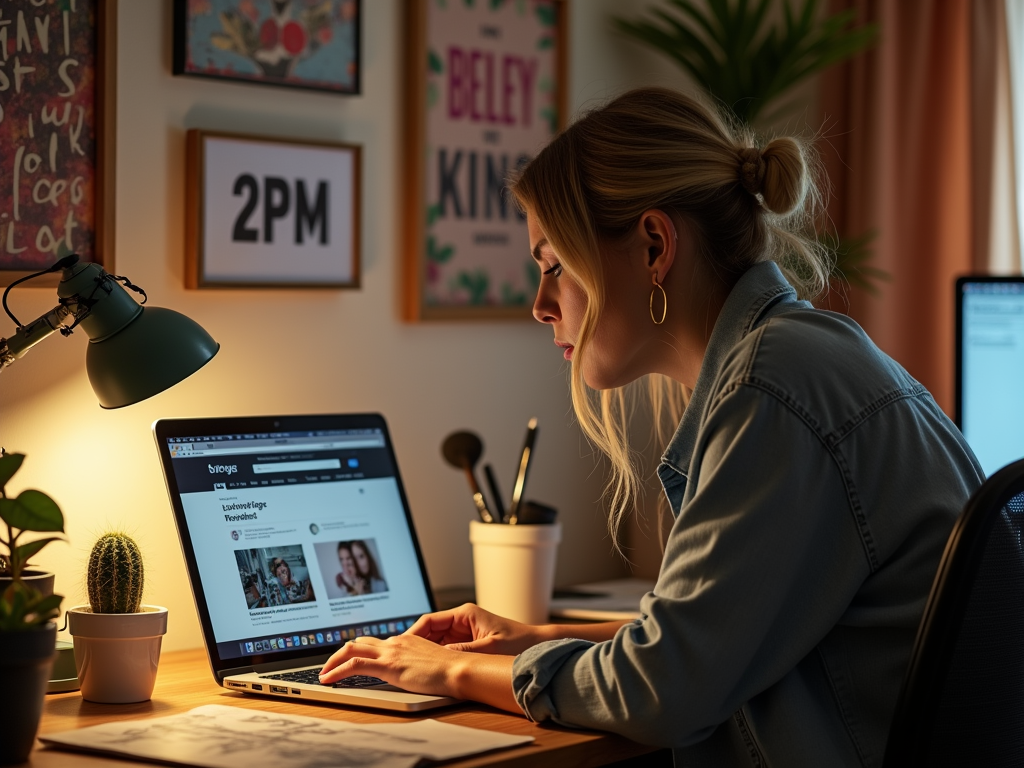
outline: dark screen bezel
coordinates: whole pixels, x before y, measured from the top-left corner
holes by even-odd
[[[957,278],[955,288],[955,381],[954,404],[954,423],[963,433],[963,306],[965,293],[964,286],[973,283],[985,284],[1000,283],[1024,283],[1024,276],[967,275]]]

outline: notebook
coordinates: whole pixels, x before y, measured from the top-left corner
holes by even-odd
[[[434,610],[433,598],[385,420],[378,414],[159,419],[153,429],[212,671],[219,685],[245,693],[404,711],[417,711],[455,703],[455,699],[410,693],[371,678],[350,678],[331,687],[318,684],[316,672],[341,644],[362,634],[382,638],[402,633],[423,614]]]

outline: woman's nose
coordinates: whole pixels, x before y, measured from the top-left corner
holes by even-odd
[[[543,285],[538,288],[538,292],[533,307],[533,315],[538,322],[545,323],[555,323],[559,319],[559,315],[557,301],[546,295]]]

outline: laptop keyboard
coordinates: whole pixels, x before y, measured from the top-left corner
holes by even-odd
[[[262,678],[309,684],[320,684],[318,675],[322,668],[316,668],[276,674],[261,675]],[[346,688],[366,688],[381,685],[387,685],[386,681],[375,677],[355,675],[337,681],[327,687]]]

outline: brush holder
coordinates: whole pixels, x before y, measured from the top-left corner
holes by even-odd
[[[530,624],[547,624],[554,583],[557,548],[561,538],[561,523],[546,524],[488,524],[477,521],[470,521],[470,539],[473,549],[476,603],[486,610],[509,619]]]

